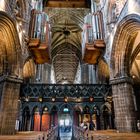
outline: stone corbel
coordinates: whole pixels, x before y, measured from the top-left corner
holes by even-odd
[[[0,77],[0,83],[5,81],[17,83],[23,83],[23,79],[22,79],[17,76],[8,75],[4,75]]]

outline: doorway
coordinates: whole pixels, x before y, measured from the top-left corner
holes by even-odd
[[[70,109],[66,106],[64,106],[64,107],[60,114],[59,115],[59,131],[60,139],[63,140],[71,140],[72,134],[72,117],[70,113]]]

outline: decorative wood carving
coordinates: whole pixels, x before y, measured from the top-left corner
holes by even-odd
[[[85,52],[83,61],[86,63],[91,64],[96,64],[97,63],[99,58],[102,54],[104,47],[105,49],[105,44],[104,40],[96,40],[92,43],[86,43]]]

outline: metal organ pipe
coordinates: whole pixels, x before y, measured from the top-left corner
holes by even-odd
[[[103,27],[103,17],[101,16],[103,16],[101,11],[99,10],[98,9],[97,3],[92,1],[91,7],[91,11],[93,16],[92,17],[92,21],[93,29],[94,39],[103,39],[104,36],[103,31],[104,30]]]
[[[99,37],[98,23],[98,20],[96,15],[97,9],[96,3],[94,2],[92,2],[92,13],[93,15],[92,20],[93,24],[92,22],[93,26],[93,29],[94,39],[98,39]]]

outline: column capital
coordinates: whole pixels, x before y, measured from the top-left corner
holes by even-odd
[[[133,79],[131,77],[125,76],[121,76],[123,77],[119,77],[111,79],[110,80],[110,84],[113,85],[124,83],[128,83],[133,84]]]
[[[23,81],[24,80],[16,76],[8,75],[3,75],[1,76],[0,77],[0,83],[3,82],[7,81],[8,82],[18,83],[22,83]]]

